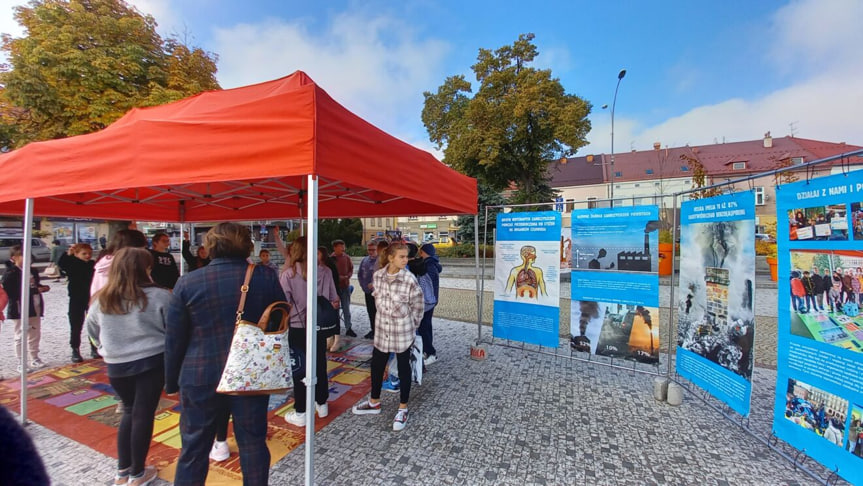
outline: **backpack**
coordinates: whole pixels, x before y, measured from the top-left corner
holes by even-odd
[[[422,290],[424,298],[424,312],[427,312],[431,310],[436,306],[437,300],[434,293],[433,283],[430,276],[426,273],[416,278]]]

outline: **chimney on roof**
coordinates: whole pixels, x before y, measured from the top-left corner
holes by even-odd
[[[660,150],[661,146],[661,143],[659,142],[654,142],[653,146],[654,150]]]
[[[568,158],[564,156],[559,160],[559,163],[562,165],[566,165],[568,161]]]
[[[769,131],[765,133],[763,141],[763,147],[766,148],[772,148],[773,144],[773,140],[771,136],[770,131]]]

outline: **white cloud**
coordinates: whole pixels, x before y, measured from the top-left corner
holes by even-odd
[[[148,14],[152,15],[158,24],[157,29],[160,35],[164,37],[168,35],[175,34],[182,35],[185,28],[183,21],[179,18],[179,14],[171,5],[171,0],[125,0],[144,14]]]
[[[14,18],[14,14],[13,7],[27,4],[26,0],[0,0],[0,33],[10,34],[14,37],[19,37],[23,35],[23,29]]]
[[[313,32],[300,21],[291,22],[275,19],[256,24],[243,24],[215,30],[213,49],[220,57],[218,78],[223,87],[234,87],[281,77],[297,70],[304,70],[335,99],[360,116],[389,132],[405,131],[405,125],[420,126],[423,90],[433,90],[442,80],[440,74],[445,56],[449,49],[447,42],[434,39],[420,39],[405,23],[385,15],[372,16],[356,13],[340,13],[331,18],[319,32]]]
[[[855,0],[807,0],[793,2],[777,11],[771,21],[769,31],[773,44],[765,46],[765,62],[772,63],[779,73],[792,72],[794,76],[790,84],[758,98],[749,99],[733,98],[711,105],[701,106],[652,126],[642,126],[632,119],[615,119],[615,152],[628,151],[631,145],[637,150],[650,150],[655,142],[671,146],[694,145],[757,139],[769,130],[775,136],[790,135],[792,122],[797,137],[863,145],[860,118],[863,111],[863,49],[863,30],[856,24],[863,15],[863,3]],[[581,150],[581,154],[610,152],[610,124],[604,112],[594,113],[594,125],[589,137],[590,145]]]

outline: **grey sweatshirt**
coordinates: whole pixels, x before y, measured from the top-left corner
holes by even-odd
[[[165,331],[167,308],[172,295],[170,291],[156,287],[146,287],[144,291],[148,300],[147,307],[143,310],[136,307],[130,312],[122,315],[104,314],[100,308],[98,299],[94,300],[90,307],[86,322],[88,334],[106,363],[113,364],[130,362],[164,353],[165,347]]]

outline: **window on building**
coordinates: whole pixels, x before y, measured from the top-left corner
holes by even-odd
[[[638,188],[636,187],[640,187],[640,183],[636,183],[635,182],[634,187]]]
[[[646,169],[645,172],[648,175],[652,175],[654,173],[653,169]]]
[[[595,197],[588,197],[587,200],[587,205],[588,209],[593,209],[597,207],[597,198]]]
[[[418,217],[416,216],[409,216],[408,219],[408,221],[417,221],[418,219]]]
[[[448,232],[440,232],[439,235],[439,239],[440,243],[449,243],[449,236]]]
[[[418,241],[418,233],[413,232],[408,234],[408,239],[411,241]]]
[[[654,185],[655,187],[659,187],[660,186],[660,182],[654,182]]]
[[[616,171],[615,173],[615,177],[622,177],[622,172],[620,171]]]
[[[382,227],[383,225],[382,220],[381,218],[377,218],[377,227]]]
[[[448,216],[439,216],[438,219],[441,220],[447,220],[448,218]]]
[[[792,157],[791,159],[792,165],[799,165],[803,164],[804,160],[803,157]]]
[[[646,198],[642,198],[640,202],[641,205],[649,205],[654,204],[654,199],[651,197],[644,197]]]
[[[691,169],[687,166],[681,166],[680,168],[681,172],[686,172],[690,170]]]
[[[740,161],[738,162],[733,162],[732,165],[732,169],[735,170],[741,170],[746,169],[746,162],[744,161]]]
[[[763,186],[759,186],[754,188],[755,198],[755,204],[759,206],[764,205],[766,200],[764,188]]]

